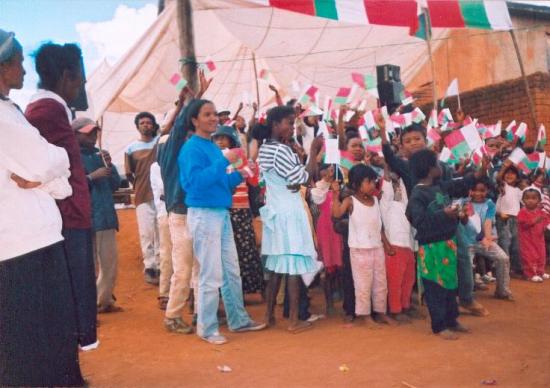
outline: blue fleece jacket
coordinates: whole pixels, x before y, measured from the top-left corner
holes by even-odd
[[[225,171],[230,162],[223,155],[219,148],[212,142],[194,134],[185,144],[180,151],[178,158],[181,185],[186,194],[185,199],[185,204],[189,207],[224,208],[230,208],[232,203],[232,194],[237,185],[241,183],[242,177],[237,171],[229,174]]]

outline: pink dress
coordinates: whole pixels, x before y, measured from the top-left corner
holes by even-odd
[[[546,255],[546,249],[544,235],[544,231],[550,220],[550,216],[541,209],[531,211],[523,207],[518,214],[517,220],[518,224],[519,248],[523,269],[524,275],[530,278],[536,275],[541,276],[545,273]],[[541,222],[534,222],[538,217],[543,217]]]
[[[342,236],[334,230],[331,215],[333,192],[329,191],[324,202],[319,206],[320,214],[317,222],[316,229],[319,251],[322,260],[326,268],[329,273],[334,271],[338,268],[342,266],[342,261],[343,243]]]

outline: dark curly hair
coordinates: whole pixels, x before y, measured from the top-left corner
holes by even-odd
[[[63,76],[64,71],[68,71],[71,76],[76,77],[82,72],[82,53],[80,48],[75,44],[69,44],[59,45],[50,42],[41,45],[33,55],[35,59],[36,71],[39,76],[38,87],[48,90],[52,90],[56,88],[57,84]]]

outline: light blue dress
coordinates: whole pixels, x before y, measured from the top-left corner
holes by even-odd
[[[293,192],[286,187],[290,183],[273,169],[268,170],[262,173],[266,184],[266,205],[259,209],[263,224],[262,254],[267,256],[266,265],[267,269],[276,273],[295,275],[300,275],[317,271],[316,261],[317,255],[312,236],[312,232],[300,192]]]

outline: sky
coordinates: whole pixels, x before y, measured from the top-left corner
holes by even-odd
[[[78,43],[83,52],[86,73],[90,74],[104,58],[111,64],[115,63],[147,29],[157,16],[157,0],[0,0],[0,28],[9,31],[13,31],[24,48],[25,59],[24,66],[27,72],[23,90],[10,92],[10,97],[23,107],[36,89],[38,78],[34,70],[34,62],[31,55],[43,42],[51,41],[55,43]]]

